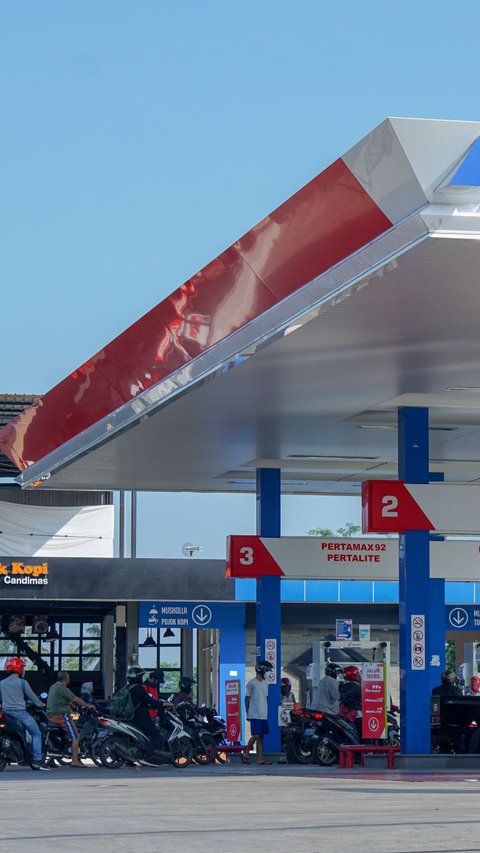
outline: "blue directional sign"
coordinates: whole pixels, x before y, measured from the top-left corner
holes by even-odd
[[[352,640],[353,636],[353,621],[350,619],[336,619],[336,640]]]
[[[158,601],[156,602],[139,602],[139,627],[146,628],[158,628],[162,629],[171,628],[201,628],[220,627],[229,613],[236,604],[189,601]]]
[[[458,605],[454,606],[450,605],[446,607],[446,630],[480,630],[480,605]]]

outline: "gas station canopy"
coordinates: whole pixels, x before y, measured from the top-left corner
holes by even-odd
[[[430,408],[430,469],[444,473],[446,483],[478,484],[480,474],[480,123],[389,118],[224,252],[0,431],[0,450],[21,469],[21,485],[61,489],[115,489],[240,492],[254,490],[256,468],[281,467],[283,492],[358,495],[362,480],[397,478],[397,407],[420,406]]]

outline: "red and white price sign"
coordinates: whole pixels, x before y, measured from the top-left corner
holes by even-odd
[[[411,615],[411,669],[416,671],[425,670],[425,615],[417,615]]]
[[[385,685],[385,663],[363,663],[362,670],[362,736],[366,739],[383,739],[386,735],[387,715]]]
[[[228,741],[235,742],[241,740],[242,725],[241,724],[241,705],[240,680],[225,680],[226,704],[226,737]]]

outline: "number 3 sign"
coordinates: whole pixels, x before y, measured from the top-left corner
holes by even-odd
[[[259,576],[283,576],[282,571],[275,560],[265,546],[260,537],[254,536],[232,536],[227,538],[227,577],[255,578]]]

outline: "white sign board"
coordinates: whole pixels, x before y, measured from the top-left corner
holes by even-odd
[[[265,639],[265,659],[273,665],[273,671],[265,673],[265,680],[273,685],[277,683],[277,639]]]
[[[292,537],[267,538],[255,536],[231,536],[228,560],[228,576],[241,578],[258,577],[269,575],[295,579],[398,580],[399,554],[399,539],[363,537],[352,538]],[[474,581],[480,579],[480,540],[445,540],[430,542],[430,574],[432,578],[443,578],[450,580]]]
[[[359,640],[361,641],[365,641],[369,642],[370,640],[370,625],[368,624],[360,624],[359,627]]]
[[[411,615],[411,669],[415,671],[425,670],[425,615],[420,615]]]

